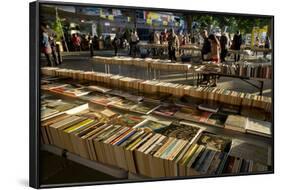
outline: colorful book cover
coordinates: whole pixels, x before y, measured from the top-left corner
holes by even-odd
[[[191,141],[197,134],[199,132],[200,128],[194,127],[193,126],[178,124],[180,125],[172,124],[170,126],[156,130],[154,131],[157,133],[159,133],[165,136],[172,137],[174,137],[178,139],[182,139],[184,140]]]

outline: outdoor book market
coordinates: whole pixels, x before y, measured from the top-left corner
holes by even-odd
[[[201,176],[216,176],[261,173],[268,173],[272,171],[272,131],[273,57],[272,46],[273,38],[271,17],[264,16],[209,13],[201,13],[194,11],[165,11],[87,6],[53,5],[43,4],[40,8],[40,33],[41,107],[40,148],[42,156],[41,163],[44,169],[40,175],[42,183],[73,182],[128,180],[138,180],[158,178],[173,178]]]

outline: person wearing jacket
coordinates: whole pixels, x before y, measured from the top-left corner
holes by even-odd
[[[242,43],[242,37],[240,33],[240,31],[237,31],[233,38],[233,41],[232,46],[233,50],[235,50],[239,51],[241,47]],[[236,62],[240,60],[240,53],[238,52],[239,53],[235,53],[234,57],[234,61]]]

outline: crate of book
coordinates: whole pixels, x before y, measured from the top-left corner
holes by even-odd
[[[89,112],[81,114],[71,115],[62,117],[47,127],[52,139],[52,144],[59,147],[88,159],[97,161],[108,165],[115,166],[134,173],[149,177],[164,177],[179,176],[206,175],[235,173],[260,172],[266,171],[271,164],[268,157],[269,149],[264,148],[244,142],[237,142],[230,138],[222,136],[204,132],[204,128],[183,123],[163,123],[160,121],[138,118],[132,116],[118,117],[107,123],[103,122],[100,117],[95,117],[95,113]],[[251,149],[251,152],[243,153],[243,146]],[[255,151],[260,151],[259,158],[253,157]]]

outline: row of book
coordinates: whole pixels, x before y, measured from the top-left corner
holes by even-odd
[[[271,113],[272,106],[271,97],[261,96],[253,94],[222,89],[214,87],[199,87],[187,85],[172,83],[165,82],[153,80],[143,80],[130,77],[126,77],[122,76],[89,71],[85,71],[68,69],[62,69],[54,67],[42,67],[41,70],[44,75],[60,77],[67,77],[80,80],[86,80],[93,81],[105,84],[112,87],[123,89],[128,89],[137,90],[138,92],[142,92],[151,94],[154,93],[167,93],[177,97],[181,97],[185,95],[196,98],[206,100],[210,100],[233,105],[254,107],[263,109]]]
[[[153,114],[166,117],[172,117],[173,119],[194,121],[200,123],[206,123],[211,125],[246,133],[250,133],[262,136],[271,137],[271,120],[268,115],[270,115],[259,109],[258,110],[244,107],[240,112],[240,107],[235,107],[228,105],[223,105],[213,102],[201,102],[184,96],[182,99],[175,98],[163,94],[158,96],[158,100],[145,95],[136,94],[132,94],[123,91],[106,88],[99,86],[90,84],[90,86],[82,86],[76,83],[76,87],[70,84],[59,83],[57,82],[53,83],[42,84],[42,89],[44,89],[57,94],[73,97],[73,95],[68,93],[73,91],[77,93],[76,97],[87,102],[104,107],[118,109],[123,111],[127,111],[145,115]]]
[[[95,56],[94,59],[95,62],[100,63],[106,64],[108,65],[112,64],[123,65],[129,65],[139,67],[144,67],[150,69],[162,70],[175,71],[187,72],[191,67],[193,65],[186,63],[171,63],[171,61],[170,60],[166,60],[147,58],[136,58],[117,56],[113,57],[109,57]]]
[[[168,122],[161,121],[152,117],[145,118],[141,116],[126,114],[121,115],[106,108],[99,110],[90,110],[86,108],[77,113],[71,114],[63,113],[49,118],[41,122],[42,141],[47,144],[51,144],[81,156],[81,157],[109,165],[115,166],[131,172],[149,177],[162,177],[181,176],[204,175],[218,175],[226,173],[236,173],[265,172],[270,170],[271,162],[270,148],[266,146],[258,146],[244,142],[237,143],[234,139],[222,136],[204,132],[204,128],[183,122]],[[244,155],[243,145],[251,151]]]
[[[272,77],[272,65],[269,63],[261,63],[239,62],[240,63],[226,64],[222,64],[221,69],[221,73],[230,75],[234,75],[247,77],[252,78],[258,78],[271,79]]]

